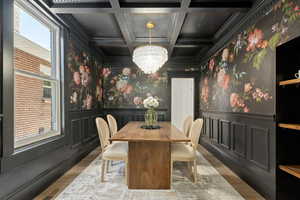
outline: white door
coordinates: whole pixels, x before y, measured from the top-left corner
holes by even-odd
[[[190,116],[194,117],[194,79],[192,78],[172,78],[171,86],[171,121],[173,125],[175,125],[178,129],[182,131],[183,123],[184,119],[188,116]]]

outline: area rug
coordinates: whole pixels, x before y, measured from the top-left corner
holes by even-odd
[[[245,200],[210,164],[199,152],[197,156],[198,183],[193,183],[190,174],[187,169],[186,163],[178,162],[174,163],[172,189],[168,190],[129,190],[126,185],[124,179],[124,162],[113,162],[108,172],[105,177],[105,182],[101,183],[100,180],[101,160],[101,156],[99,156],[77,177],[73,181],[66,189],[57,196],[56,200]]]

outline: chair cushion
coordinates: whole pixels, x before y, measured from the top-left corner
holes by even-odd
[[[191,161],[195,160],[196,156],[195,152],[192,146],[191,146],[187,144],[180,143],[176,143],[171,145],[171,157],[173,161]]]
[[[107,147],[107,148],[102,155],[103,159],[108,160],[125,160],[127,158],[128,148],[128,143],[126,142],[116,142],[118,143],[113,143]]]

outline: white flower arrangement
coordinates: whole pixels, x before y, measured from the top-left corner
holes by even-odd
[[[157,108],[159,105],[159,101],[155,98],[151,96],[147,98],[143,101],[143,103],[144,107],[148,109],[153,108]]]

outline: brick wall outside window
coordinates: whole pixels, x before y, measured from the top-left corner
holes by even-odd
[[[43,98],[43,87],[44,81],[38,79],[16,74],[15,79],[15,129],[15,139],[16,141],[24,139],[33,136],[37,135],[42,134],[51,129],[51,99],[47,98]],[[52,67],[48,61],[35,56],[28,53],[19,49],[15,48],[15,68],[24,70],[40,74],[40,65]]]

